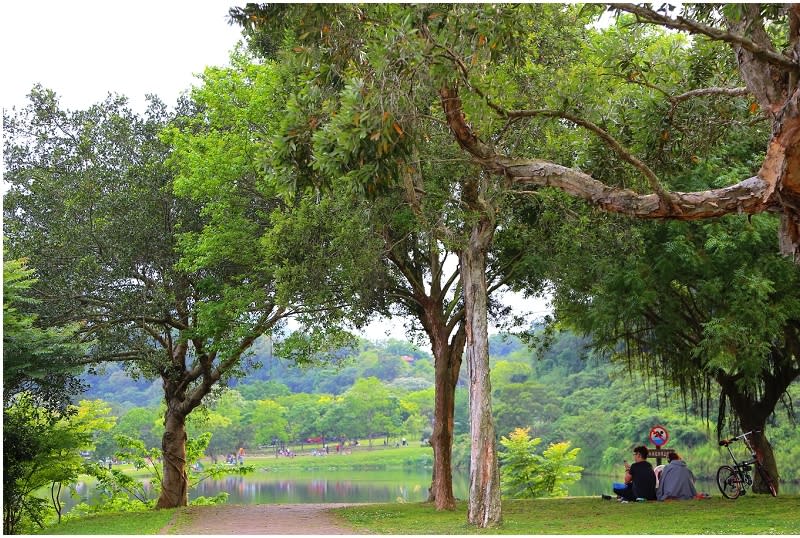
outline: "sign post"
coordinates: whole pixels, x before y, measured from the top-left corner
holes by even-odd
[[[663,448],[669,440],[669,434],[665,427],[659,425],[651,427],[649,434],[649,440],[656,448],[648,452],[648,455],[656,458],[657,465],[661,465],[661,459],[664,457],[668,457],[671,452],[675,451],[671,449],[665,449]]]

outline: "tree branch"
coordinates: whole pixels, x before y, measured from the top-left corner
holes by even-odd
[[[526,117],[541,116],[559,118],[565,119],[577,125],[581,126],[594,133],[602,139],[604,143],[608,146],[619,156],[625,161],[637,168],[646,178],[651,188],[666,205],[672,204],[669,194],[663,189],[658,178],[652,170],[643,162],[634,156],[607,132],[595,124],[589,121],[569,113],[543,109],[541,110],[516,110],[508,111],[507,116],[512,119]]]
[[[515,160],[498,155],[474,134],[464,117],[457,91],[452,88],[442,88],[440,92],[442,104],[447,120],[458,143],[468,152],[488,171],[508,178],[515,185],[531,185],[555,187],[567,193],[581,198],[605,210],[644,218],[673,218],[683,220],[693,220],[739,212],[751,214],[769,210],[780,210],[779,206],[771,198],[768,183],[758,176],[749,178],[735,185],[719,189],[693,193],[673,192],[668,195],[671,203],[663,204],[663,198],[657,194],[640,194],[630,190],[608,186],[583,172],[541,160]]]
[[[744,96],[751,93],[749,89],[745,87],[732,88],[714,87],[703,88],[692,90],[676,96],[667,97],[672,102],[681,102],[696,97],[718,95],[734,97]]]
[[[610,7],[636,15],[643,22],[654,24],[698,35],[703,35],[711,39],[721,41],[740,46],[765,62],[778,66],[788,71],[797,71],[799,66],[797,62],[775,51],[760,45],[745,37],[731,32],[727,32],[705,24],[682,17],[672,18],[661,14],[651,9],[632,4],[618,3],[609,3]]]
[[[779,211],[778,206],[764,200],[768,192],[768,184],[756,175],[739,183],[724,188],[698,192],[670,192],[671,205],[663,205],[656,194],[640,194],[627,189],[611,187],[580,171],[545,161],[533,160],[514,161],[510,159],[497,158],[493,164],[495,173],[501,173],[511,178],[515,184],[555,187],[567,193],[581,198],[605,210],[643,218],[675,218],[681,220],[694,220],[734,213],[753,214],[769,210]]]

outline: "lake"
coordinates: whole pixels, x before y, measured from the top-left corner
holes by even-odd
[[[228,503],[234,504],[338,503],[357,502],[420,502],[426,500],[431,477],[430,469],[413,469],[409,470],[375,470],[353,471],[333,470],[266,472],[260,471],[247,476],[232,476],[217,480],[205,480],[190,492],[191,500],[200,496],[213,496],[221,492],[229,493]],[[602,493],[610,493],[610,485],[613,478],[602,476],[584,475],[581,480],[567,488],[571,496],[598,496]],[[468,473],[456,472],[453,478],[454,494],[458,499],[468,498],[469,482]],[[719,492],[714,482],[702,480],[698,482],[698,490],[717,496]],[[782,493],[797,494],[800,490],[798,484],[781,484]],[[93,492],[91,487],[85,485],[78,490],[83,498],[91,497]],[[67,509],[77,503],[78,499],[64,500]]]

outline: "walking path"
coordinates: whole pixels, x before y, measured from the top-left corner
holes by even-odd
[[[349,527],[345,521],[329,512],[330,509],[354,505],[341,503],[337,504],[326,504],[217,505],[209,506],[191,506],[178,512],[171,523],[161,530],[160,534],[217,535],[343,535],[364,534]]]

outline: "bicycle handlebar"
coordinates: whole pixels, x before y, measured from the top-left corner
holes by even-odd
[[[750,435],[754,433],[760,433],[760,430],[752,430],[750,431],[730,439],[723,439],[719,441],[719,446],[727,446],[731,443],[741,439],[746,439]]]

